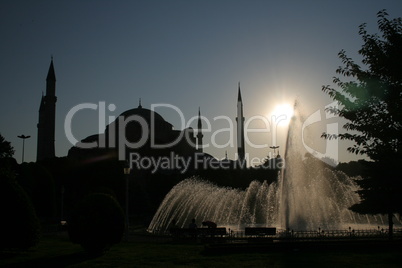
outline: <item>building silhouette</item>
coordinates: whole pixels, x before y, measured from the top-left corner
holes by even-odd
[[[104,133],[95,134],[87,137],[79,142],[69,150],[68,157],[77,159],[84,158],[92,158],[101,156],[114,157],[124,161],[132,159],[137,159],[137,156],[142,158],[153,159],[161,158],[174,160],[177,158],[184,158],[193,157],[196,152],[196,139],[192,128],[188,128],[181,130],[175,130],[172,124],[168,122],[157,112],[143,107],[140,100],[138,107],[126,111],[119,115],[116,120],[107,125]],[[168,170],[175,170],[174,163],[170,163],[166,168]],[[138,162],[142,161],[138,159]]]
[[[182,130],[175,130],[172,124],[166,121],[161,115],[156,112],[143,107],[140,99],[138,107],[126,111],[119,115],[117,119],[106,126],[104,133],[100,133],[89,136],[79,142],[69,150],[68,156],[72,158],[95,158],[101,155],[115,156],[120,160],[129,160],[133,153],[142,158],[146,158],[167,157],[173,154],[176,157],[190,158],[197,162],[194,168],[213,166],[225,168],[246,168],[244,125],[243,105],[240,86],[240,82],[238,88],[237,111],[237,160],[235,161],[228,159],[227,154],[225,159],[219,160],[203,151],[203,144],[202,121],[200,109],[198,110],[197,133],[190,127]]]
[[[52,56],[46,80],[46,95],[42,95],[39,111],[39,120],[37,126],[38,130],[37,141],[37,161],[39,161],[48,158],[55,158],[55,122],[56,104],[57,98],[55,94],[56,88],[56,79],[53,62],[53,58]]]
[[[201,118],[200,109],[199,107],[198,116],[198,121],[197,128],[198,126],[197,138],[197,148],[198,152],[203,152],[203,144],[202,137],[203,139],[202,128],[202,123]]]
[[[246,161],[245,157],[245,153],[244,132],[244,121],[245,119],[243,115],[243,106],[241,94],[240,83],[239,81],[238,86],[238,90],[237,111],[237,115],[236,119],[237,125],[237,145],[238,157],[238,161],[245,166],[246,166],[245,160]]]

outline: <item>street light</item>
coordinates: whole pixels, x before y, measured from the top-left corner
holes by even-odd
[[[125,197],[126,201],[125,200],[126,205],[125,210],[126,208],[126,240],[128,241],[129,222],[129,185],[129,175],[131,171],[130,167],[129,167],[128,163],[126,163],[123,170],[124,172],[125,177],[126,181],[126,193]]]
[[[60,220],[61,224],[65,224],[65,221],[63,220],[64,216],[64,197],[65,189],[63,184],[61,187],[61,209]]]
[[[280,146],[270,146],[270,148],[274,150],[274,155],[276,155],[276,149],[280,148],[278,147]]]
[[[23,141],[22,157],[22,164],[24,161],[24,149],[25,139],[27,139],[31,137],[32,136],[19,135],[21,136],[17,136],[17,137],[22,139]]]

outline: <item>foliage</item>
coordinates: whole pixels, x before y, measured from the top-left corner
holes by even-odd
[[[50,218],[55,216],[56,207],[55,196],[55,188],[53,179],[51,174],[43,167],[37,163],[22,163],[20,166],[20,170],[17,179],[18,182],[25,191],[30,198],[38,216],[39,217],[46,217]]]
[[[124,232],[125,223],[124,222],[124,214],[122,209],[116,200],[112,196],[101,193],[90,194],[79,203],[68,222],[68,230],[71,242],[80,244],[90,255],[101,255],[113,245],[120,242]]]
[[[13,147],[12,147],[10,142],[6,141],[4,137],[0,134],[0,158],[6,158],[11,157],[13,156],[15,151]]]
[[[338,54],[344,65],[338,68],[336,72],[352,80],[345,82],[336,76],[333,81],[339,87],[336,89],[324,85],[322,90],[339,103],[340,107],[330,107],[329,111],[348,120],[344,127],[348,132],[337,135],[328,133],[322,135],[327,138],[339,138],[353,141],[356,143],[347,150],[357,154],[366,154],[373,160],[379,160],[390,155],[401,157],[402,147],[401,135],[402,131],[402,93],[402,23],[401,18],[391,20],[387,19],[388,14],[383,10],[377,13],[379,30],[382,32],[382,36],[368,34],[366,30],[366,24],[361,24],[359,33],[365,43],[359,51],[363,58],[362,62],[366,68],[361,67],[348,57],[343,49]]]
[[[358,213],[383,214],[388,214],[389,228],[390,237],[392,237],[392,221],[393,213],[402,212],[402,198],[400,194],[402,187],[401,177],[402,177],[402,66],[402,19],[398,18],[389,20],[387,12],[383,10],[377,13],[378,25],[381,35],[367,33],[366,24],[362,24],[359,28],[359,34],[362,38],[364,43],[362,47],[358,52],[362,57],[363,68],[347,56],[344,50],[340,51],[339,56],[344,66],[339,67],[336,72],[344,76],[347,81],[343,81],[335,76],[333,82],[338,86],[337,90],[327,85],[321,89],[340,104],[327,110],[348,120],[343,127],[347,132],[339,134],[324,133],[323,137],[328,139],[337,138],[353,141],[354,145],[348,148],[349,153],[366,154],[374,162],[366,162],[363,170],[367,172],[362,179],[356,180],[361,188],[358,192],[362,200],[360,204],[356,204],[350,208]]]
[[[11,170],[0,169],[0,209],[2,217],[0,223],[0,249],[22,249],[24,250],[36,245],[39,240],[40,232],[40,228],[39,221],[30,200],[22,188],[17,183],[13,175]]]
[[[336,169],[341,171],[345,173],[350,177],[354,177],[361,176],[365,177],[369,174],[368,167],[370,163],[368,161],[364,160],[359,160],[357,161],[353,161],[345,163],[339,163],[336,167]]]

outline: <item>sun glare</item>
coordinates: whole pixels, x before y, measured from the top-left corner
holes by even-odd
[[[275,107],[271,114],[271,118],[269,118],[273,121],[271,122],[279,126],[288,126],[291,119],[294,113],[293,106],[289,104],[280,104]]]

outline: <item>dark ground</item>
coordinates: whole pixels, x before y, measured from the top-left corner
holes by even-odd
[[[222,240],[215,243],[190,240],[174,241],[170,238],[164,237],[151,236],[144,233],[137,233],[130,236],[130,241],[115,245],[103,256],[96,258],[88,257],[80,246],[71,243],[65,233],[57,233],[43,236],[38,246],[25,252],[4,252],[0,254],[0,267],[7,267],[272,267],[324,267],[402,267],[402,241],[320,241],[288,242],[278,243],[260,240],[247,243],[236,242],[237,244],[222,243]]]

